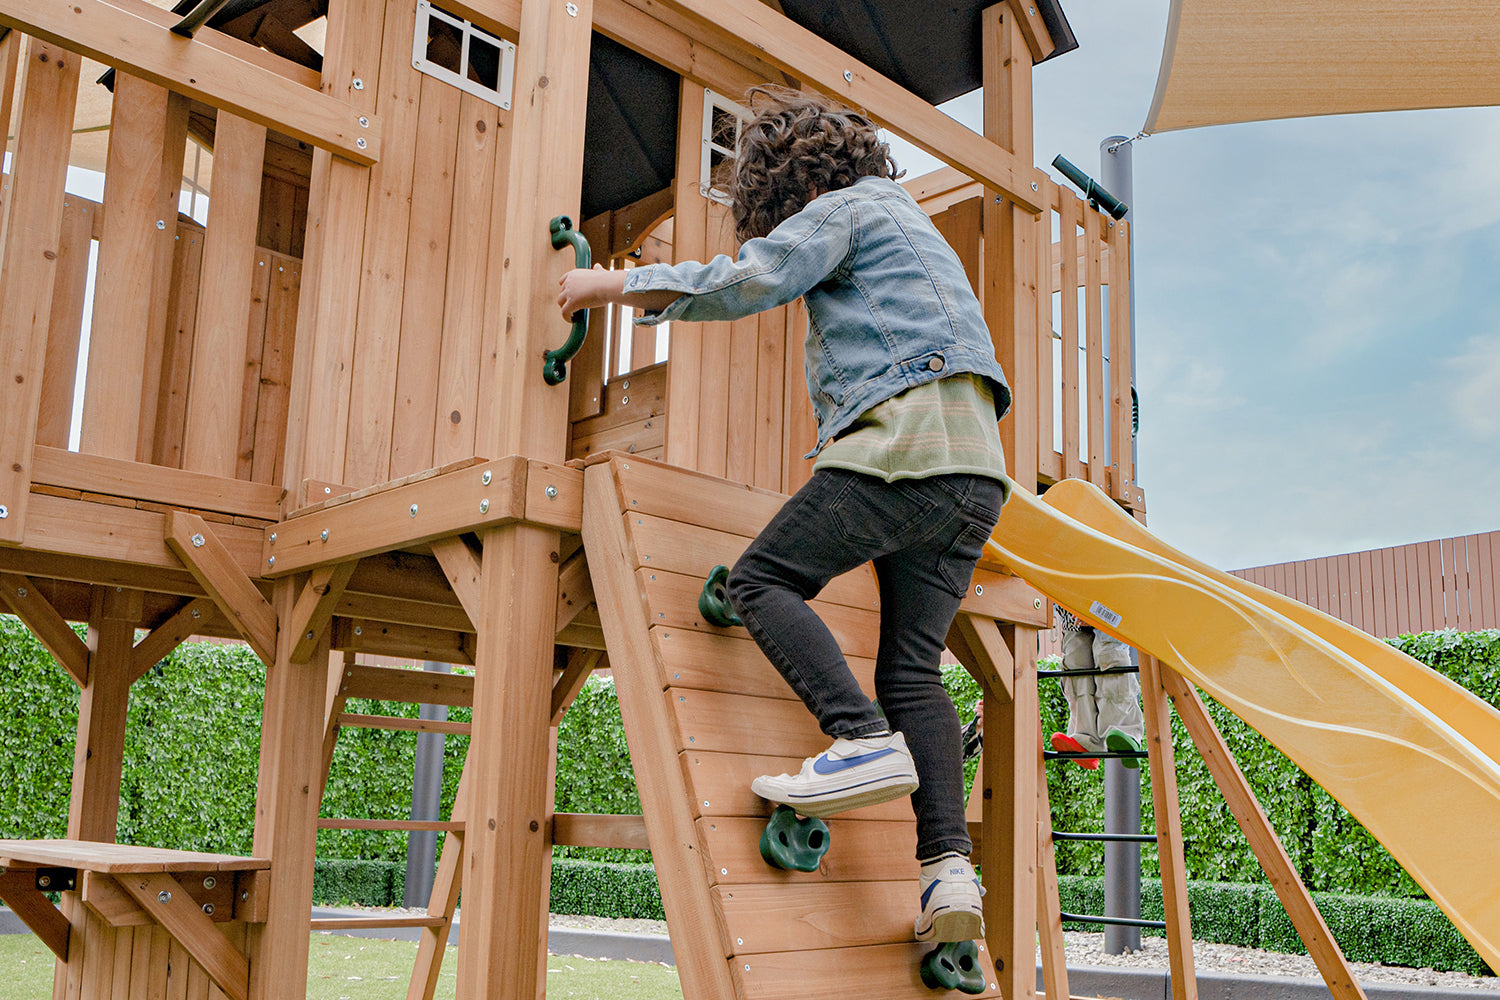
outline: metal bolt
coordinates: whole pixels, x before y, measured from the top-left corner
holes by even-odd
[[[320,533],[320,539],[325,542],[329,540],[330,533],[328,529],[323,529]]]
[[[24,587],[17,588],[17,595],[19,598],[23,598],[27,597],[29,593],[28,589]]]
[[[200,533],[196,533],[191,536],[191,542],[194,547],[202,547],[205,543],[204,536]]]
[[[546,496],[550,499],[555,499],[558,494],[557,488],[553,485],[548,485],[545,489]]]
[[[622,385],[623,390],[629,390],[631,384],[629,380],[625,380]]]
[[[982,596],[984,592],[983,584],[975,586],[975,592],[976,596]]]
[[[272,532],[269,536],[269,542],[273,544],[277,542],[278,536],[276,532]]]
[[[1034,192],[1038,190],[1038,183],[1034,181],[1031,184],[1031,188]]]
[[[844,79],[848,82],[852,82],[853,75],[851,70],[846,69],[843,73]]]
[[[486,470],[481,477],[483,485],[490,485],[492,481],[492,473],[490,470]]]
[[[622,405],[627,405],[629,402],[629,395],[623,396],[621,401]]]
[[[353,629],[355,635],[358,636],[362,635],[362,627],[357,625]]]
[[[306,639],[310,641],[314,639],[315,635],[314,630],[308,630],[306,633]]]
[[[565,10],[570,17],[577,17],[578,11],[576,4],[570,2],[565,4]]]
[[[1039,598],[1034,598],[1034,609],[1039,610],[1042,608],[1042,600]]]
[[[212,903],[206,903],[202,905],[202,911],[207,915],[213,915],[215,911],[215,905]]]
[[[414,503],[409,507],[409,513],[411,517],[416,517],[419,509],[418,505]]]
[[[268,566],[274,566],[276,557],[273,555],[267,559]]]
[[[367,143],[366,138],[360,137],[356,139],[356,145],[358,149],[363,149],[367,148]]]
[[[201,619],[201,611],[197,608],[193,608],[191,611],[191,617],[194,619]]]
[[[0,519],[4,519],[8,517],[8,508],[4,505],[0,505]]]
[[[721,875],[727,875],[727,868],[721,868]]]
[[[155,224],[158,230],[164,230],[166,227],[165,220],[157,220]]]
[[[50,886],[51,882],[51,877],[47,875],[40,875],[37,879],[37,885],[42,888],[46,888]]]
[[[369,120],[367,116],[359,116],[358,122],[361,127],[368,128],[369,126]]]
[[[158,901],[163,904],[170,903],[172,896],[170,892],[166,890],[163,890],[158,893]]]
[[[489,500],[487,498],[480,500],[479,508],[481,513],[487,513],[490,505]]]
[[[742,946],[744,944],[743,939],[744,938],[737,938],[737,944]]]
[[[206,876],[203,881],[203,885],[205,889],[210,890],[214,889],[217,884],[216,878],[212,876]]]
[[[364,89],[363,79],[355,77],[352,82],[353,89],[360,91]]]

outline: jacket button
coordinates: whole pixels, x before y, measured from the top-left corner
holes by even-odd
[[[933,372],[937,372],[943,369],[945,364],[944,359],[940,356],[936,356],[929,360],[926,367]]]

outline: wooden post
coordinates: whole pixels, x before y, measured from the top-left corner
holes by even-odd
[[[1142,655],[1139,674],[1146,736],[1149,741],[1149,761],[1169,955],[1170,977],[1174,1000],[1197,1000],[1197,987],[1193,960],[1191,923],[1186,887],[1186,872],[1167,691],[1163,687],[1164,670],[1155,657]]]
[[[81,691],[72,790],[68,826],[69,839],[115,842],[123,759],[125,726],[135,627],[142,615],[142,593],[107,586],[95,588],[88,635],[89,661],[88,679]]]
[[[262,729],[253,850],[256,856],[269,859],[272,866],[260,886],[267,896],[267,922],[250,926],[250,995],[253,1000],[271,1000],[302,995],[306,985],[317,815],[320,806],[323,723],[329,644],[326,630],[316,641],[305,661],[292,656],[302,636],[282,627],[277,636],[275,661],[268,670]],[[277,581],[272,599],[279,622],[290,621],[300,590],[296,577]]]
[[[707,249],[707,201],[698,191],[704,105],[704,88],[683,77],[679,101],[677,174],[674,184],[673,261],[702,259]],[[687,468],[698,468],[698,424],[700,408],[699,385],[703,351],[703,327],[699,324],[674,324],[670,336],[670,364],[668,374],[665,458],[669,463]]]
[[[33,40],[23,50],[22,106],[11,175],[11,190],[0,225],[0,304],[0,381],[5,387],[0,404],[0,544],[19,544],[23,538],[31,478],[30,474],[42,385],[48,320],[56,271],[62,215],[61,210],[81,61],[80,57],[57,47]]]

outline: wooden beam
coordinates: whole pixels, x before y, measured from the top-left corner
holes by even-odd
[[[292,657],[295,662],[303,662],[311,656],[314,645],[330,626],[335,609],[357,566],[357,561],[351,561],[328,567],[321,567],[313,571],[297,600],[288,627],[291,636],[296,637]]]
[[[0,0],[0,24],[23,32],[278,131],[359,164],[370,165],[379,159],[380,125],[375,115],[361,114],[347,104],[247,58],[246,50],[255,48],[207,27],[188,40],[164,29],[163,21],[170,23],[171,15],[139,0],[71,0],[67,3],[37,3],[32,0]]]
[[[1003,635],[993,619],[969,614],[961,611],[955,618],[952,630],[957,632],[961,645],[968,651],[972,663],[965,659],[964,664],[981,684],[983,692],[994,696],[1002,696],[1008,700],[1014,697],[1013,689],[1015,669],[1014,658],[1005,643]]]
[[[40,890],[35,887],[35,871],[26,869],[8,869],[0,873],[0,902],[4,902],[43,943],[64,963],[68,959],[70,923]]]
[[[574,622],[585,609],[594,605],[595,601],[585,550],[581,549],[564,563],[560,570],[557,600],[557,632],[561,632]]]
[[[1162,888],[1170,973],[1174,1000],[1197,1000],[1191,919],[1187,894],[1182,822],[1177,793],[1176,774],[1167,691],[1163,685],[1164,669],[1153,656],[1141,656],[1139,675],[1146,737],[1149,741],[1149,764]]]
[[[245,955],[235,948],[174,877],[165,873],[145,873],[118,877],[122,886],[161,926],[165,927],[231,1000],[247,1000],[249,991],[249,962]]]
[[[1032,62],[1039,63],[1052,54],[1056,47],[1034,0],[1008,0],[1010,10],[1016,18],[1031,54]]]
[[[553,843],[559,845],[618,848],[623,849],[650,849],[644,817],[639,815],[574,814],[558,813],[553,815],[552,834]]]
[[[183,642],[200,632],[205,623],[219,614],[211,598],[204,597],[187,600],[180,609],[137,642],[133,648],[131,682],[139,679],[157,663],[168,655]]]
[[[431,542],[432,551],[471,622],[481,621],[482,567],[481,560],[460,536],[452,536]]]
[[[663,0],[661,6],[687,15],[710,44],[758,50],[768,62],[821,91],[867,112],[870,116],[919,147],[1005,195],[1008,200],[1036,216],[1043,210],[1038,195],[1041,173],[1010,150],[980,136],[817,35],[764,5],[736,3],[732,0]]]
[[[341,693],[347,698],[364,698],[412,703],[466,707],[472,706],[474,677],[466,675],[400,668],[350,664],[344,669]]]
[[[89,666],[89,648],[25,575],[0,572],[0,598],[35,635],[52,656],[66,669],[80,687],[87,683]]]
[[[111,843],[116,840],[131,670],[131,649],[140,615],[139,592],[107,587],[94,589],[90,615],[88,683],[81,689],[67,832],[70,839]]]
[[[82,492],[142,500],[198,510],[206,510],[268,521],[279,520],[281,496],[285,493],[280,487],[131,461],[124,461],[40,445],[33,449],[33,482]]]
[[[553,681],[551,704],[551,724],[554,728],[559,725],[567,709],[575,699],[582,687],[594,670],[607,668],[608,663],[602,650],[584,649],[572,649],[568,655],[567,664]]]
[[[19,544],[25,535],[31,483],[30,464],[40,408],[48,329],[62,227],[61,211],[81,61],[64,51],[33,39],[23,49],[22,117],[18,125],[10,183],[1,229],[0,265],[0,378],[7,390],[0,394],[0,545]]]
[[[1343,1000],[1365,997],[1347,962],[1255,796],[1193,686],[1174,671],[1156,663],[1155,671],[1159,676],[1158,688],[1165,691],[1197,748],[1295,928],[1322,975],[1331,994]],[[1148,680],[1143,666],[1142,682]]]
[[[174,510],[166,515],[165,538],[168,545],[203,587],[223,615],[241,634],[260,658],[269,665],[275,656],[277,629],[277,614],[205,522],[197,516]]]

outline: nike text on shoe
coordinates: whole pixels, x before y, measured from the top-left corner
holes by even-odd
[[[919,786],[914,764],[903,735],[896,733],[854,739],[838,738],[827,751],[805,760],[798,775],[763,775],[753,780],[751,787],[753,792],[769,801],[788,805],[802,815],[822,817],[908,795]]]
[[[922,863],[920,879],[922,911],[915,924],[915,936],[918,941],[961,941],[979,938],[984,934],[981,898],[984,891],[968,858],[951,852],[938,858]]]

